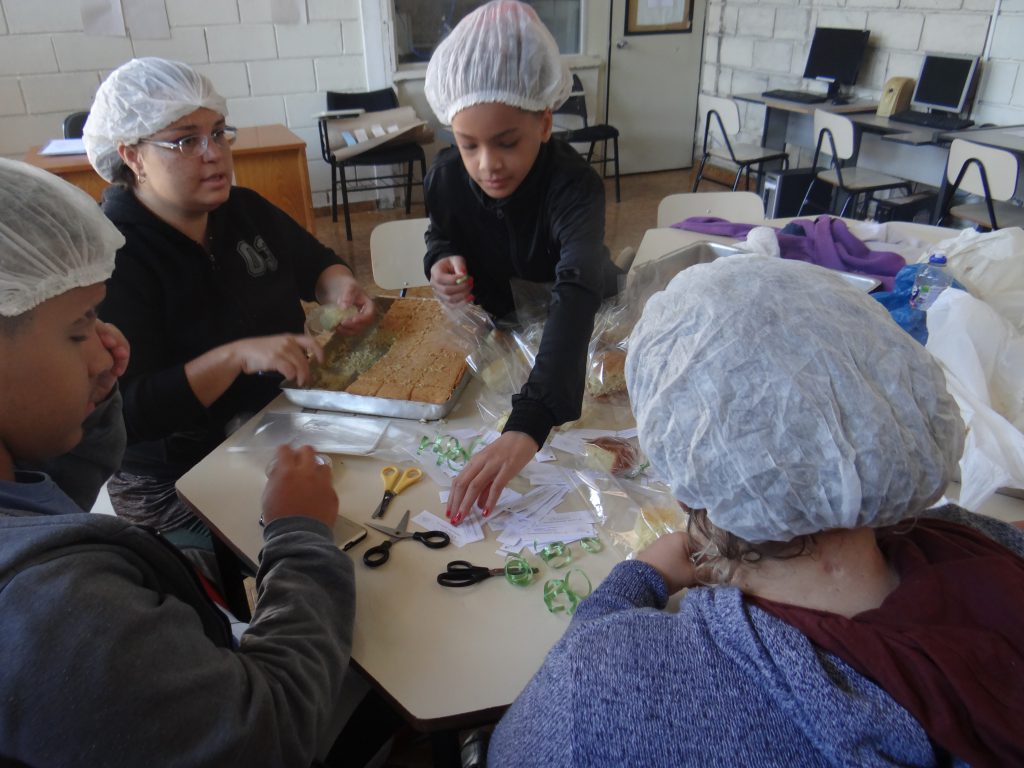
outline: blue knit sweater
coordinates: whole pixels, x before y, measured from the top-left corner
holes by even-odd
[[[488,766],[507,766],[763,766],[934,765],[940,759],[919,723],[880,688],[834,656],[817,649],[796,629],[745,601],[739,590],[727,587],[690,589],[675,613],[662,611],[668,597],[663,579],[653,568],[636,560],[620,563],[579,609],[568,631],[497,727],[490,744]],[[1024,536],[1011,527],[951,507],[934,516],[974,526],[1019,554],[1024,553]]]

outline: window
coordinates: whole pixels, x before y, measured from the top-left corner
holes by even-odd
[[[400,66],[427,62],[436,46],[459,21],[482,4],[482,0],[394,0],[395,57]],[[582,0],[533,0],[528,3],[533,6],[554,37],[562,54],[580,53]]]

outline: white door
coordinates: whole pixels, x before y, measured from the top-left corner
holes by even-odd
[[[693,0],[692,31],[654,34],[626,34],[626,12],[629,5],[633,22],[655,18],[673,6],[672,0],[612,0],[608,78],[607,123],[619,129],[620,173],[634,173],[683,168],[692,166],[693,140],[699,89],[706,5],[707,0]]]

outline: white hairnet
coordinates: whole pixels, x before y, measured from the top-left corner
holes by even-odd
[[[53,174],[20,162],[0,158],[0,316],[11,317],[21,315],[47,300],[73,289],[105,281],[113,271],[115,252],[124,244],[124,238],[88,194]]]
[[[83,137],[88,157],[94,169],[107,181],[112,181],[116,170],[122,163],[117,151],[119,144],[130,145],[153,134],[203,106],[227,117],[226,101],[216,91],[209,80],[186,64],[154,57],[133,59],[112,72],[98,89],[83,131]]]
[[[761,257],[729,257],[685,269],[649,301],[630,339],[626,375],[642,447],[679,500],[692,508],[705,508],[713,524],[750,542],[781,541],[824,530],[887,525],[916,514],[939,498],[963,449],[963,425],[940,368],[927,351],[896,324],[874,299],[854,288],[836,272],[801,262]]]
[[[561,59],[556,42],[533,8],[516,0],[493,0],[465,17],[439,45],[429,61],[425,82],[425,94],[434,112],[443,124],[450,125],[454,116],[464,109],[482,103],[500,103],[532,112],[558,108],[571,92],[572,82],[568,67]]]

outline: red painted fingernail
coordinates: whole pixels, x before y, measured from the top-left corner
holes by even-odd
[[[491,508],[485,508],[483,512],[483,517],[488,517],[492,511]]]
[[[455,517],[452,521],[454,525],[458,525],[461,521],[462,519],[462,515],[460,514]]]
[[[474,296],[471,294],[470,293],[467,300],[470,302],[474,302],[475,300],[475,296]]]
[[[450,518],[451,516],[451,512],[450,508],[446,507],[446,513],[445,511],[446,517],[446,518]]]

